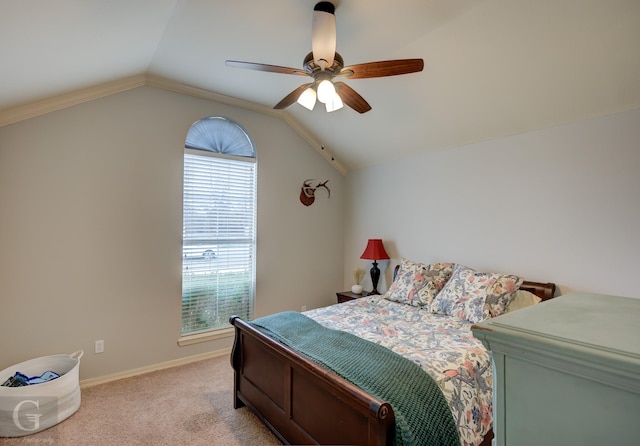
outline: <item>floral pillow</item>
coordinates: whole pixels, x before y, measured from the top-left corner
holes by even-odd
[[[430,307],[432,312],[449,315],[475,323],[492,316],[503,313],[511,297],[523,281],[515,276],[478,272],[466,266],[457,264],[450,279],[434,299]]]
[[[508,305],[514,297],[516,292],[522,284],[523,279],[513,275],[500,275],[492,286],[487,291],[487,296],[485,302],[484,312],[485,318],[495,317],[505,313]]]
[[[433,299],[443,287],[451,275],[455,265],[454,263],[442,263],[428,264],[416,263],[403,258],[396,278],[383,298],[393,301],[418,307],[423,306],[429,307]]]

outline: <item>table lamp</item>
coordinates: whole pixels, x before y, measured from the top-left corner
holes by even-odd
[[[369,239],[365,250],[360,258],[368,260],[373,260],[373,265],[370,271],[373,289],[369,295],[380,294],[377,289],[377,285],[380,277],[380,271],[377,264],[377,260],[383,260],[390,259],[384,247],[381,239]]]

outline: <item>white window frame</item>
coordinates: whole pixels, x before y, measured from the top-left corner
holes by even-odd
[[[238,165],[237,162],[252,164],[252,170],[241,169],[240,177],[228,176],[210,187],[219,188],[205,193],[218,194],[221,187],[228,187],[234,204],[251,205],[251,215],[244,211],[222,212],[221,216],[230,218],[230,225],[235,224],[239,229],[220,228],[207,217],[187,218],[187,202],[197,196],[187,190],[187,171],[185,167],[185,176],[183,211],[183,271],[181,333],[178,344],[182,346],[214,339],[233,336],[233,328],[228,322],[230,314],[224,313],[232,307],[223,308],[218,314],[213,310],[208,311],[204,320],[216,313],[219,324],[194,330],[192,325],[185,332],[185,322],[200,316],[193,316],[193,310],[185,314],[185,301],[188,296],[195,301],[208,303],[211,307],[220,305],[224,298],[220,299],[220,278],[244,271],[249,275],[249,282],[239,281],[243,286],[248,286],[247,307],[240,315],[244,318],[252,318],[255,304],[255,271],[257,192],[257,163],[255,158],[217,153],[209,150],[185,148],[184,154],[185,166],[188,160],[200,160],[206,163],[215,160],[220,160],[224,164]],[[189,295],[189,287],[193,287],[193,277],[198,274],[204,276],[209,275],[219,285],[211,284],[213,291]],[[207,251],[210,257],[199,258],[198,250],[206,245],[211,247]],[[212,208],[215,199],[206,195],[202,203],[209,203]],[[242,191],[242,183],[245,179],[249,181],[248,187],[251,191]],[[186,225],[188,220],[198,232],[190,232]],[[241,199],[244,192],[252,192],[245,201]],[[200,284],[201,276],[195,283]],[[198,186],[209,187],[203,183]],[[200,177],[196,181],[204,181]]]

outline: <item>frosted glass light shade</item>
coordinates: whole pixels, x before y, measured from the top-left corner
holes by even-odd
[[[330,80],[325,79],[320,82],[317,88],[317,99],[321,102],[326,104],[327,102],[331,101],[336,94],[335,88],[333,84]]]
[[[314,8],[312,26],[312,51],[315,63],[323,70],[332,66],[336,47],[336,22],[334,12],[334,5],[330,2],[319,2]]]
[[[343,107],[343,103],[339,95],[335,93],[333,99],[328,102],[325,105],[327,113],[328,112],[332,112],[339,109]]]
[[[313,110],[316,102],[316,91],[312,88],[307,88],[299,97],[297,101],[299,104],[303,106],[309,110]]]

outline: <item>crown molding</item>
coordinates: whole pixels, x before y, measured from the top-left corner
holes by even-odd
[[[0,127],[5,126],[52,112],[97,99],[142,86],[146,83],[146,75],[138,75],[82,89],[56,96],[48,98],[35,102],[0,111]]]
[[[187,85],[154,75],[144,74],[128,77],[123,79],[86,88],[0,111],[0,127],[2,127],[42,115],[146,85],[174,92],[241,108],[282,119],[339,172],[345,176],[349,170],[305,128],[286,111],[273,109],[264,105],[224,95],[207,90]]]
[[[153,75],[146,75],[146,85],[195,97],[242,108],[264,114],[276,116],[278,115],[277,111],[263,105],[256,103],[224,95],[200,88],[184,84],[165,78]]]
[[[183,84],[164,78],[152,75],[148,75],[146,84],[155,87],[216,102],[241,108],[282,119],[310,145],[319,153],[339,172],[343,175],[348,174],[348,169],[328,150],[296,120],[287,112],[283,110],[278,110],[256,103],[224,95],[207,90]]]
[[[335,157],[332,153],[328,150],[296,120],[288,113],[284,112],[280,116],[287,124],[297,132],[300,136],[329,162],[339,172],[344,176],[348,173],[348,169],[339,161]]]

